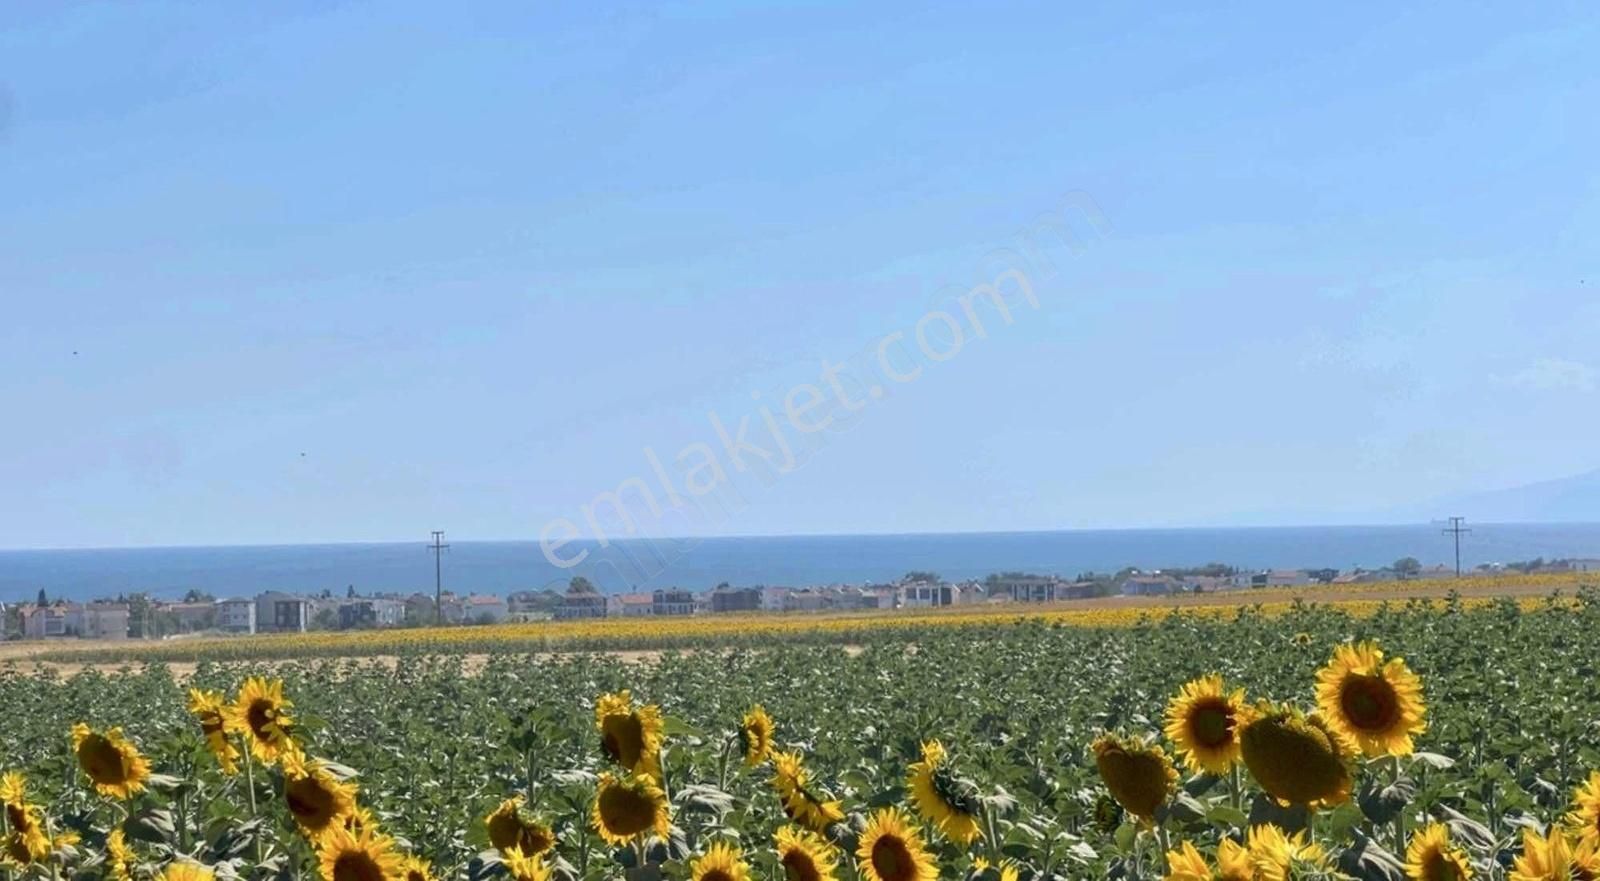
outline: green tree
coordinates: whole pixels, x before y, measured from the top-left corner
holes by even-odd
[[[569,583],[569,592],[581,594],[591,594],[598,593],[597,589],[585,576],[574,576]]]
[[[1394,570],[1401,578],[1406,579],[1412,578],[1419,574],[1422,567],[1420,561],[1413,557],[1406,557],[1396,561],[1393,565]]]

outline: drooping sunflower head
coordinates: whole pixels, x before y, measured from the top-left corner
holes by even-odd
[[[1545,837],[1531,830],[1524,830],[1524,852],[1516,858],[1509,880],[1514,881],[1595,881],[1600,878],[1600,854],[1594,846],[1585,844],[1574,846],[1563,830],[1553,826]]]
[[[273,764],[295,748],[292,737],[294,723],[289,711],[294,704],[284,696],[282,681],[250,676],[243,684],[228,714],[228,725],[236,733],[244,737],[255,757],[265,763]]]
[[[1406,854],[1406,871],[1410,881],[1466,881],[1472,877],[1470,862],[1462,851],[1452,846],[1449,828],[1442,824],[1432,823],[1416,833],[1409,843]]]
[[[739,731],[740,745],[746,767],[756,767],[766,761],[772,752],[775,730],[775,726],[771,718],[762,706],[756,705],[743,716]]]
[[[1252,718],[1241,734],[1241,752],[1244,763],[1263,790],[1282,803],[1312,806],[1337,805],[1349,800],[1352,787],[1349,748],[1315,713],[1307,717],[1294,707],[1262,703],[1254,709]]]
[[[318,850],[321,874],[324,881],[402,881],[402,859],[392,839],[371,829],[364,829],[355,834],[341,824],[334,827],[320,839]]]
[[[926,741],[921,748],[921,760],[910,767],[907,784],[914,803],[921,816],[956,843],[967,846],[981,836],[980,825],[982,807],[981,794],[974,783],[955,774],[945,749],[939,741]]]
[[[132,881],[132,864],[136,857],[127,842],[123,829],[119,826],[108,833],[106,845],[106,863],[110,877],[116,881]]]
[[[738,850],[725,842],[719,842],[711,845],[703,856],[693,861],[691,869],[693,881],[748,881],[750,875],[749,870]]]
[[[555,845],[555,835],[549,826],[527,815],[522,811],[523,797],[518,795],[504,801],[484,819],[484,823],[492,845],[504,855],[515,847],[526,856],[541,857]]]
[[[1328,855],[1319,845],[1309,842],[1304,832],[1289,837],[1278,826],[1262,825],[1251,829],[1248,842],[1248,847],[1258,877],[1263,881],[1288,881],[1325,872],[1329,868]]]
[[[601,776],[592,813],[593,825],[602,838],[612,845],[626,844],[645,832],[653,831],[661,838],[666,838],[670,829],[669,807],[665,794],[654,778],[645,774],[635,774],[620,780],[609,773]]]
[[[601,747],[607,757],[629,773],[644,773],[659,778],[659,754],[664,727],[659,710],[655,705],[633,706],[631,694],[627,689],[613,694],[602,695],[596,703],[596,726],[601,738]]]
[[[1217,851],[1217,881],[1255,881],[1256,873],[1253,859],[1247,847],[1230,838],[1224,838],[1219,844]]]
[[[779,862],[784,867],[785,881],[837,881],[837,851],[832,845],[811,831],[797,826],[783,826],[775,834],[775,844]]]
[[[1317,698],[1319,710],[1330,726],[1355,744],[1366,756],[1407,755],[1413,752],[1413,736],[1426,730],[1426,707],[1423,699],[1421,681],[1400,657],[1385,661],[1384,652],[1373,642],[1339,645],[1330,661],[1317,673]]]
[[[524,853],[520,848],[513,847],[502,855],[502,862],[513,881],[549,881],[553,873],[543,856]]]
[[[1600,771],[1592,772],[1586,782],[1579,787],[1574,794],[1570,813],[1566,816],[1566,822],[1573,836],[1581,843],[1588,843],[1600,849]]]
[[[1091,817],[1092,825],[1100,831],[1108,835],[1115,831],[1122,825],[1126,812],[1115,798],[1107,794],[1101,794],[1096,798]]]
[[[316,759],[296,751],[283,756],[284,796],[288,810],[308,839],[315,842],[337,825],[342,827],[346,818],[355,812],[357,790],[355,785],[338,780]]]
[[[126,800],[143,790],[150,775],[149,764],[133,744],[125,738],[120,727],[115,727],[99,733],[80,721],[72,729],[73,746],[79,766],[90,779],[100,794]]]
[[[1179,850],[1170,851],[1166,854],[1168,869],[1167,881],[1212,881],[1213,875],[1204,858],[1191,842],[1184,841]]]
[[[858,862],[866,881],[936,881],[937,869],[933,856],[927,851],[920,830],[897,808],[879,809],[872,817],[860,837],[857,853]]]
[[[208,751],[212,753],[224,773],[230,775],[237,773],[239,753],[229,738],[227,722],[228,710],[225,697],[220,692],[196,689],[190,689],[188,696],[188,710],[200,725]]]
[[[844,819],[841,803],[814,789],[799,753],[776,751],[773,755],[773,774],[772,783],[786,814],[791,820],[816,832],[825,832],[828,828]]]
[[[1092,744],[1096,765],[1102,779],[1113,796],[1127,811],[1148,822],[1175,791],[1179,775],[1163,749],[1147,740],[1106,733]]]
[[[169,864],[162,872],[159,877],[159,881],[215,881],[215,872],[210,868],[197,863],[180,861]]]
[[[1186,683],[1167,706],[1165,733],[1188,768],[1195,773],[1226,774],[1240,759],[1239,733],[1248,721],[1249,710],[1245,702],[1243,690],[1226,692],[1222,676],[1213,674]]]
[[[432,873],[430,862],[422,858],[412,855],[407,855],[401,859],[399,881],[437,881]]]

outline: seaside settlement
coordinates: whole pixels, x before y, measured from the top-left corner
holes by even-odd
[[[358,595],[352,586],[343,596],[267,591],[252,597],[217,598],[193,589],[181,601],[166,601],[139,594],[83,603],[49,599],[42,590],[32,603],[0,603],[4,639],[152,639],[197,634],[221,635],[367,629],[616,617],[911,609],[976,604],[1047,603],[1118,596],[1160,596],[1289,587],[1456,578],[1455,570],[1446,566],[1426,567],[1408,557],[1384,568],[1341,571],[1329,569],[1242,571],[1219,564],[1187,569],[1147,570],[1128,568],[1114,574],[1083,573],[1073,578],[1016,572],[996,573],[980,581],[950,582],[930,572],[911,572],[893,583],[794,587],[720,585],[707,591],[668,587],[647,592],[603,593],[583,577],[573,578],[564,590],[521,590],[508,595],[443,593],[439,598],[426,593]],[[1462,573],[1462,577],[1600,571],[1600,558],[1485,565]]]

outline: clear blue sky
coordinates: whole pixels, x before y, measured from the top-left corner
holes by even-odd
[[[1111,226],[1037,289],[1040,305],[875,403],[792,474],[748,489],[736,514],[682,529],[723,533],[886,532],[1235,523],[1301,510],[1336,519],[1460,490],[1509,485],[1596,468],[1600,405],[1599,20],[1593,4],[1289,8],[1268,3],[1154,13],[1117,4],[638,4],[599,10],[520,3],[34,4],[0,9],[0,546],[27,547],[415,539],[438,527],[458,538],[525,538],[647,467],[641,452],[715,441],[706,414],[736,415],[895,330],[910,330],[943,290],[989,277],[982,258],[1070,191],[1089,193]]]

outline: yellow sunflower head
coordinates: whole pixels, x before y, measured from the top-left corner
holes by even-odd
[[[527,857],[540,857],[555,845],[555,835],[550,827],[524,814],[522,810],[523,797],[519,795],[504,801],[484,819],[484,823],[492,845],[503,854],[515,848]]]
[[[72,729],[73,746],[79,766],[91,780],[100,794],[121,799],[130,798],[143,790],[150,775],[149,764],[133,744],[124,737],[120,726],[99,733],[80,721]]]
[[[52,847],[39,807],[23,802],[9,802],[5,804],[6,821],[11,834],[7,841],[7,851],[19,850],[28,853],[27,861],[16,861],[24,865],[44,858],[50,854]]]
[[[791,820],[816,832],[825,832],[828,828],[844,819],[841,803],[814,790],[800,755],[793,752],[774,752],[773,757],[773,786],[786,814]]]
[[[926,849],[921,832],[898,808],[884,808],[873,814],[859,840],[857,855],[862,874],[867,881],[935,881],[938,873],[934,858]]]
[[[1258,877],[1263,881],[1287,881],[1326,871],[1329,867],[1328,855],[1319,845],[1309,842],[1304,832],[1289,837],[1278,826],[1264,825],[1251,828],[1248,846]]]
[[[106,862],[110,876],[115,881],[132,881],[131,865],[136,858],[127,841],[120,825],[109,833],[106,844]]]
[[[432,873],[429,861],[413,855],[408,855],[401,859],[399,881],[437,881]]]
[[[318,850],[321,875],[324,881],[402,881],[403,862],[392,839],[371,829],[364,829],[358,833],[353,833],[342,825],[336,825],[322,837]]]
[[[626,844],[645,832],[653,831],[664,840],[670,831],[669,806],[665,795],[655,778],[646,774],[635,774],[620,780],[609,773],[601,776],[592,813],[593,825],[602,838],[612,845]]]
[[[1349,800],[1353,784],[1347,744],[1315,714],[1307,716],[1292,707],[1262,703],[1255,708],[1252,719],[1241,733],[1241,752],[1244,763],[1263,790],[1282,803],[1312,806],[1337,805]]]
[[[1291,639],[1294,645],[1303,648],[1308,648],[1312,646],[1315,641],[1312,635],[1307,632],[1302,631],[1294,634]]]
[[[1184,841],[1179,850],[1170,851],[1166,854],[1168,869],[1166,881],[1212,881],[1213,875],[1210,868],[1201,854],[1191,843]]]
[[[1524,852],[1516,858],[1508,881],[1593,881],[1600,878],[1600,854],[1593,845],[1580,844],[1576,848],[1559,827],[1552,827],[1547,836],[1541,836],[1531,830],[1524,830]]]
[[[1416,833],[1409,843],[1406,854],[1406,871],[1410,881],[1468,881],[1472,876],[1470,862],[1462,851],[1452,846],[1449,830],[1444,824],[1432,823]]]
[[[284,798],[289,811],[307,838],[314,842],[334,827],[342,827],[346,819],[355,812],[357,790],[353,784],[339,781],[316,759],[296,751],[284,755],[282,762],[284,781]]]
[[[1256,873],[1253,859],[1248,848],[1229,838],[1224,838],[1219,844],[1217,851],[1217,881],[1255,881]]]
[[[923,743],[921,750],[921,760],[911,766],[907,785],[919,814],[956,843],[966,847],[981,836],[980,825],[982,806],[981,794],[973,783],[956,775],[950,765],[946,751],[940,742],[935,740]]]
[[[785,881],[837,881],[837,851],[832,845],[811,831],[797,826],[784,826],[778,830],[775,836],[775,845],[780,864],[784,867]]]
[[[1243,690],[1226,691],[1222,677],[1213,674],[1191,681],[1183,686],[1167,707],[1165,732],[1187,767],[1194,773],[1226,774],[1240,759],[1239,734],[1249,718]]]
[[[1566,819],[1572,835],[1581,843],[1586,843],[1600,849],[1600,772],[1591,772],[1586,782],[1579,787],[1574,794],[1572,808]]]
[[[1367,756],[1408,755],[1413,752],[1413,736],[1426,730],[1425,707],[1420,680],[1399,657],[1386,661],[1384,653],[1374,642],[1338,646],[1330,662],[1317,673],[1317,699],[1319,710],[1330,726],[1352,742]]]
[[[691,869],[692,881],[749,881],[749,869],[738,850],[725,842],[719,842],[711,845],[703,856],[693,861]]]
[[[21,804],[26,802],[26,778],[22,772],[13,770],[0,775],[0,803],[9,804]]]
[[[159,881],[215,881],[215,872],[210,868],[194,862],[173,862],[166,867],[159,876]]]
[[[293,704],[284,695],[282,681],[250,676],[243,684],[228,714],[228,725],[236,733],[244,737],[255,757],[264,763],[273,764],[295,748],[292,738],[293,720],[289,712]]]
[[[742,717],[739,733],[740,743],[746,766],[755,767],[766,761],[772,752],[775,730],[774,722],[761,705],[756,705]]]
[[[550,881],[553,873],[545,861],[543,856],[524,853],[520,848],[513,847],[502,855],[502,861],[508,873],[514,881]]]
[[[1101,736],[1092,745],[1097,768],[1110,793],[1127,811],[1146,821],[1153,819],[1156,813],[1172,795],[1178,782],[1178,775],[1166,753],[1159,746],[1140,738],[1127,738],[1108,733]]]
[[[188,709],[200,725],[208,749],[216,759],[224,774],[231,775],[237,773],[239,752],[229,739],[227,721],[228,711],[225,698],[220,692],[195,689],[190,689],[188,696]]]
[[[633,706],[631,694],[627,689],[613,694],[602,695],[596,703],[596,727],[600,735],[602,749],[608,758],[629,773],[641,773],[660,778],[658,763],[664,727],[659,710],[655,705]]]

